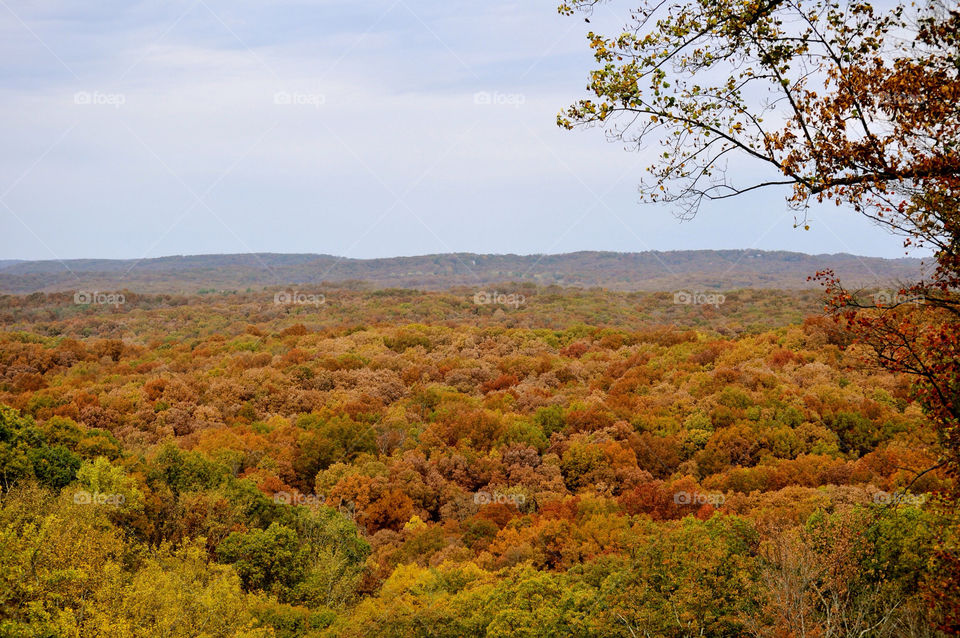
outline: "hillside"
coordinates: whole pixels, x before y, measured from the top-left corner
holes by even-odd
[[[701,290],[727,290],[741,288],[799,289],[812,286],[806,278],[822,268],[832,268],[853,286],[885,286],[894,281],[916,279],[921,269],[921,260],[908,258],[894,260],[841,254],[817,255],[779,251],[737,250],[699,250],[637,253],[584,252],[556,255],[486,255],[463,253],[363,260],[312,254],[253,254],[176,256],[138,260],[89,259],[57,261],[0,262],[0,293],[25,294],[40,291],[95,290],[130,290],[140,292],[192,294],[202,290],[232,290],[274,286],[353,282],[365,288],[389,287],[440,290],[455,286],[480,287],[510,281],[570,287],[601,287],[617,291],[670,291],[686,287]]]
[[[868,636],[943,636],[924,628],[937,618],[924,597],[940,574],[932,562],[939,531],[949,529],[934,500],[953,486],[949,475],[934,466],[942,451],[907,377],[870,367],[849,334],[827,317],[802,317],[820,304],[818,291],[731,290],[717,306],[674,303],[673,293],[563,289],[525,284],[518,305],[475,304],[470,292],[366,291],[329,286],[318,304],[277,304],[267,291],[181,296],[125,293],[124,303],[79,305],[68,292],[0,298],[0,562],[9,576],[1,582],[0,635],[150,636],[157,633],[116,633],[113,627],[166,623],[216,624],[211,638],[333,638],[361,636],[565,636],[634,638],[623,617],[653,636],[791,636],[794,612],[824,637],[836,616],[888,623],[892,630]],[[690,631],[677,631],[674,615],[690,619]],[[841,601],[824,611],[820,599]]]

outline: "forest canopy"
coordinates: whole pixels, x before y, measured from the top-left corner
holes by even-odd
[[[928,559],[941,542],[942,513],[935,504],[953,483],[941,469],[917,476],[939,457],[938,439],[902,375],[867,366],[848,332],[827,317],[790,318],[773,329],[731,330],[731,317],[748,318],[805,293],[732,292],[728,308],[688,307],[673,326],[645,320],[620,328],[618,293],[531,292],[527,306],[463,316],[450,294],[346,293],[341,305],[275,307],[270,291],[254,297],[132,298],[129,306],[76,308],[68,297],[34,296],[6,309],[18,318],[0,337],[0,450],[2,475],[0,629],[3,635],[191,635],[196,626],[210,636],[501,635],[786,635],[801,621],[823,633],[838,624],[879,635],[919,635],[940,617],[933,592],[940,572]],[[648,314],[673,299],[639,296]],[[358,307],[379,318],[362,326],[349,321]],[[431,307],[447,319],[410,322]]]

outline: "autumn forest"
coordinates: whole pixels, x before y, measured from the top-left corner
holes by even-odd
[[[127,294],[121,306],[77,305],[66,292],[2,298],[5,330],[0,338],[3,569],[0,630],[4,635],[167,636],[255,636],[790,635],[803,622],[808,635],[926,635],[937,608],[935,550],[946,540],[937,496],[952,484],[940,470],[918,475],[938,459],[937,437],[911,393],[908,378],[869,366],[848,332],[821,313],[794,314],[807,292],[732,291],[721,307],[673,304],[673,296],[527,288],[522,306],[477,305],[470,296],[397,290],[366,292],[327,290],[322,304],[275,304],[274,297],[295,291],[179,296]],[[661,307],[684,310],[667,326],[646,318]]]
[[[0,638],[741,638],[937,638],[960,634],[960,5],[957,0],[891,0],[562,0],[553,8],[518,1],[172,2],[0,3],[0,110],[0,357]]]

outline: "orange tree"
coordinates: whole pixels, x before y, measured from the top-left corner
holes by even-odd
[[[902,5],[880,13],[868,3],[830,0],[691,0],[672,3],[649,0],[633,12],[623,34],[610,38],[590,32],[589,37],[598,64],[588,87],[595,98],[580,100],[557,117],[562,127],[602,124],[612,138],[636,147],[657,143],[662,147],[640,188],[647,200],[679,202],[683,214],[693,215],[703,201],[729,198],[767,186],[792,186],[791,202],[802,209],[812,198],[853,204],[857,209],[915,240],[924,239],[940,246],[942,214],[956,207],[960,83],[957,78],[960,13],[936,5],[910,13]],[[561,12],[593,11],[603,0],[573,0],[560,6]],[[737,162],[737,180],[725,171],[730,160]]]
[[[646,201],[675,202],[682,217],[694,216],[704,201],[726,199],[765,187],[789,188],[788,202],[797,210],[797,223],[806,226],[806,211],[811,202],[845,204],[904,238],[905,245],[929,248],[935,255],[935,268],[920,281],[869,297],[847,290],[832,271],[816,274],[828,291],[828,308],[886,368],[914,375],[916,394],[937,429],[944,453],[940,464],[956,477],[960,472],[960,238],[960,10],[954,0],[932,0],[925,6],[891,3],[882,10],[860,0],[639,0],[620,35],[588,34],[597,63],[587,89],[593,94],[559,113],[560,127],[600,126],[610,138],[629,147],[657,149],[639,188]],[[960,568],[957,538],[945,538],[941,557],[944,577],[938,587],[952,603],[943,605],[945,628],[960,630]],[[558,9],[565,14],[596,12],[606,0],[567,0]]]

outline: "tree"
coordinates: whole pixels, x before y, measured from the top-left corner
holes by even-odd
[[[70,483],[74,478],[81,464],[81,458],[70,449],[62,445],[48,445],[51,440],[39,430],[30,416],[20,416],[19,411],[0,405],[0,460],[3,468],[0,472],[0,483],[4,489],[10,489],[18,480],[32,476],[45,485],[59,489]]]
[[[634,147],[658,141],[663,150],[640,189],[648,199],[679,202],[684,215],[693,215],[704,200],[724,199],[767,186],[793,186],[792,203],[803,208],[812,198],[847,203],[893,229],[937,242],[937,213],[955,216],[960,125],[958,67],[960,11],[943,9],[938,0],[914,16],[902,4],[881,12],[861,0],[686,0],[672,3],[645,1],[631,15],[625,32],[612,39],[590,32],[589,39],[600,68],[592,72],[589,88],[598,100],[582,100],[559,115],[560,126],[604,124],[610,136]],[[560,5],[560,12],[589,11],[604,0],[571,0]],[[725,171],[729,161],[748,162],[736,174],[751,176],[740,183]]]
[[[249,591],[263,590],[282,594],[295,585],[303,575],[304,563],[296,532],[288,527],[273,522],[267,530],[256,529],[246,532],[233,532],[217,548],[217,554],[220,560],[233,565],[245,588]]]
[[[96,592],[83,635],[134,638],[153,636],[185,637],[190,636],[266,638],[275,634],[270,628],[257,627],[258,623],[251,612],[255,599],[243,592],[239,577],[230,567],[209,562],[201,542],[175,547],[164,546],[147,556],[136,573],[129,576],[116,564],[109,565],[104,576],[108,583]]]
[[[932,575],[925,565],[932,540],[927,522],[929,515],[915,508],[892,509],[876,507],[872,509],[843,509],[830,514],[818,509],[808,520],[805,526],[768,540],[762,548],[763,613],[751,618],[751,633],[758,636],[836,636],[859,635],[892,636],[927,636],[930,614],[917,592],[919,583]]]
[[[351,600],[361,580],[365,562],[370,553],[371,547],[360,535],[356,525],[333,508],[325,507],[314,508],[297,507],[295,523],[299,539],[302,544],[305,563],[304,577],[295,590],[296,598],[314,609],[320,606],[334,608],[342,606]]]
[[[124,562],[125,549],[122,533],[108,524],[103,508],[76,504],[70,494],[56,495],[50,490],[30,481],[22,481],[0,500],[0,633],[4,636],[33,636],[80,635],[75,629],[89,617],[92,596],[111,585],[110,573]]]
[[[597,622],[604,631],[601,635],[634,636],[648,635],[665,636],[745,636],[743,619],[756,613],[756,533],[750,523],[736,517],[715,516],[705,522],[687,516],[675,526],[663,527],[647,538],[634,551],[634,557],[625,569],[617,569],[605,577],[600,586]]]

